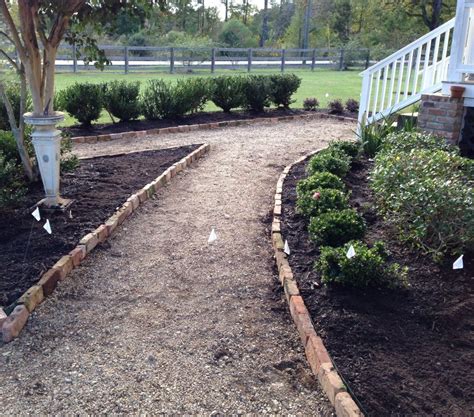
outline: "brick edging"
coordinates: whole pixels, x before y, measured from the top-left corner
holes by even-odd
[[[290,121],[300,119],[332,119],[342,121],[358,122],[352,118],[317,112],[313,113],[263,118],[245,119],[225,121],[209,123],[188,125],[181,125],[170,127],[138,131],[134,131],[94,136],[80,136],[70,138],[75,143],[95,143],[121,139],[126,139],[143,137],[149,135],[159,135],[169,133],[179,133],[200,130],[204,130],[235,126],[246,125],[263,122],[272,123],[277,123],[281,121]]]
[[[321,150],[317,150],[306,155],[289,165],[285,167],[277,182],[271,232],[275,258],[278,269],[280,283],[283,288],[292,318],[296,326],[305,351],[306,357],[312,371],[317,378],[326,395],[334,407],[338,417],[363,417],[363,414],[348,392],[340,376],[334,366],[321,338],[317,334],[312,322],[310,315],[300,294],[298,286],[284,250],[284,240],[281,230],[282,200],[283,184],[291,168],[295,165],[302,162]]]
[[[32,286],[20,297],[13,304],[14,308],[10,309],[8,316],[4,315],[0,308],[0,325],[3,342],[8,343],[18,336],[28,320],[29,316],[44,299],[53,293],[59,281],[64,280],[69,273],[80,264],[97,245],[106,241],[123,222],[143,203],[150,198],[161,188],[168,184],[170,180],[205,154],[210,150],[210,144],[204,144],[168,168],[154,180],[147,184],[137,192],[133,194],[102,224],[93,231],[82,237],[76,247],[66,255],[62,256],[50,269],[43,274],[38,282]]]

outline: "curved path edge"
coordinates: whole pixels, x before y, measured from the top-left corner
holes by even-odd
[[[363,414],[347,390],[342,379],[334,366],[322,339],[318,336],[311,319],[310,315],[300,294],[298,286],[284,250],[284,240],[281,230],[282,200],[283,185],[287,175],[293,166],[304,161],[322,150],[318,150],[309,153],[285,167],[277,182],[271,231],[272,243],[274,250],[274,255],[279,274],[279,282],[283,288],[291,316],[296,326],[305,351],[306,357],[313,373],[317,378],[322,388],[335,410],[338,417],[363,417]]]
[[[331,119],[335,120],[357,122],[357,120],[349,117],[323,113],[314,113],[312,114],[301,114],[285,116],[257,118],[249,119],[243,119],[224,121],[210,123],[186,125],[181,125],[163,128],[158,128],[147,130],[123,132],[119,133],[93,136],[82,136],[72,137],[71,140],[74,143],[92,143],[104,142],[121,139],[127,139],[138,138],[150,135],[159,135],[173,133],[180,133],[201,130],[205,130],[236,126],[241,126],[264,122],[269,123],[275,123],[300,119]]]
[[[4,314],[0,315],[0,330],[3,342],[7,343],[18,337],[28,320],[29,316],[45,299],[53,293],[59,281],[64,280],[74,268],[76,268],[97,245],[106,241],[123,222],[142,204],[149,199],[161,188],[170,183],[172,178],[199,159],[210,150],[210,145],[205,143],[169,167],[156,178],[131,196],[102,224],[93,231],[82,237],[76,247],[67,254],[63,256],[48,270],[43,274],[38,282],[29,289],[5,310]]]

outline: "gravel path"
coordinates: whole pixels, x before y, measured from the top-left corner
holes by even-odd
[[[193,132],[78,146],[76,150],[81,157],[204,142],[212,143],[211,153],[178,177],[154,199],[141,206],[111,240],[93,253],[32,316],[20,339],[0,347],[0,395],[3,414],[150,413],[208,414],[225,413],[269,413],[332,416],[332,409],[309,371],[297,334],[275,282],[269,237],[270,212],[275,184],[283,167],[301,155],[334,139],[349,137],[354,124],[319,120],[313,120]],[[214,226],[219,240],[208,247],[207,238]]]

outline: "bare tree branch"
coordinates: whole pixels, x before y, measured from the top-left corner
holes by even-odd
[[[0,54],[2,54],[9,62],[15,69],[17,72],[21,70],[20,69],[16,62],[7,54],[7,52],[2,49],[0,49]]]

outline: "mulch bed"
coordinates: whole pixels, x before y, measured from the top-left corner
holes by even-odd
[[[267,118],[306,114],[315,114],[313,112],[295,109],[270,109],[261,113],[241,111],[226,113],[218,111],[214,112],[201,112],[174,119],[166,119],[153,121],[143,120],[138,120],[126,122],[118,122],[114,124],[94,124],[90,127],[73,126],[61,129],[69,134],[73,137],[82,136],[93,136],[120,133],[134,131],[139,131],[164,128],[182,125],[202,124],[235,120],[246,120],[258,118]],[[356,119],[358,114],[346,112],[339,115]],[[316,112],[323,113],[327,113],[327,109],[320,109]]]
[[[27,195],[26,200],[19,209],[0,212],[0,263],[2,271],[0,277],[0,306],[6,306],[15,301],[22,293],[39,280],[40,276],[61,257],[73,249],[84,235],[92,231],[112,215],[117,207],[124,203],[129,196],[157,177],[170,166],[200,146],[193,145],[181,147],[85,159],[80,160],[80,166],[72,173],[62,175],[61,196],[75,200],[68,212],[48,214],[42,211],[42,220],[37,222],[26,207],[31,207],[44,197],[41,183],[33,185]],[[42,227],[46,218],[50,219],[53,234],[49,236]]]
[[[306,162],[293,167],[284,183],[283,196],[282,234],[288,241],[292,252],[289,261],[317,331],[321,336],[340,373],[368,416],[411,416],[416,415],[463,416],[474,415],[473,387],[474,383],[473,350],[474,306],[473,297],[474,257],[472,253],[464,256],[464,270],[452,271],[452,259],[442,266],[397,242],[392,232],[375,213],[368,178],[371,162],[366,160],[355,164],[345,182],[352,191],[351,204],[355,207],[370,207],[364,215],[368,224],[366,243],[383,240],[391,251],[394,261],[409,267],[410,288],[402,290],[359,290],[323,287],[319,277],[312,267],[319,254],[317,248],[309,242],[306,221],[295,212],[296,195],[295,186],[305,175]]]

